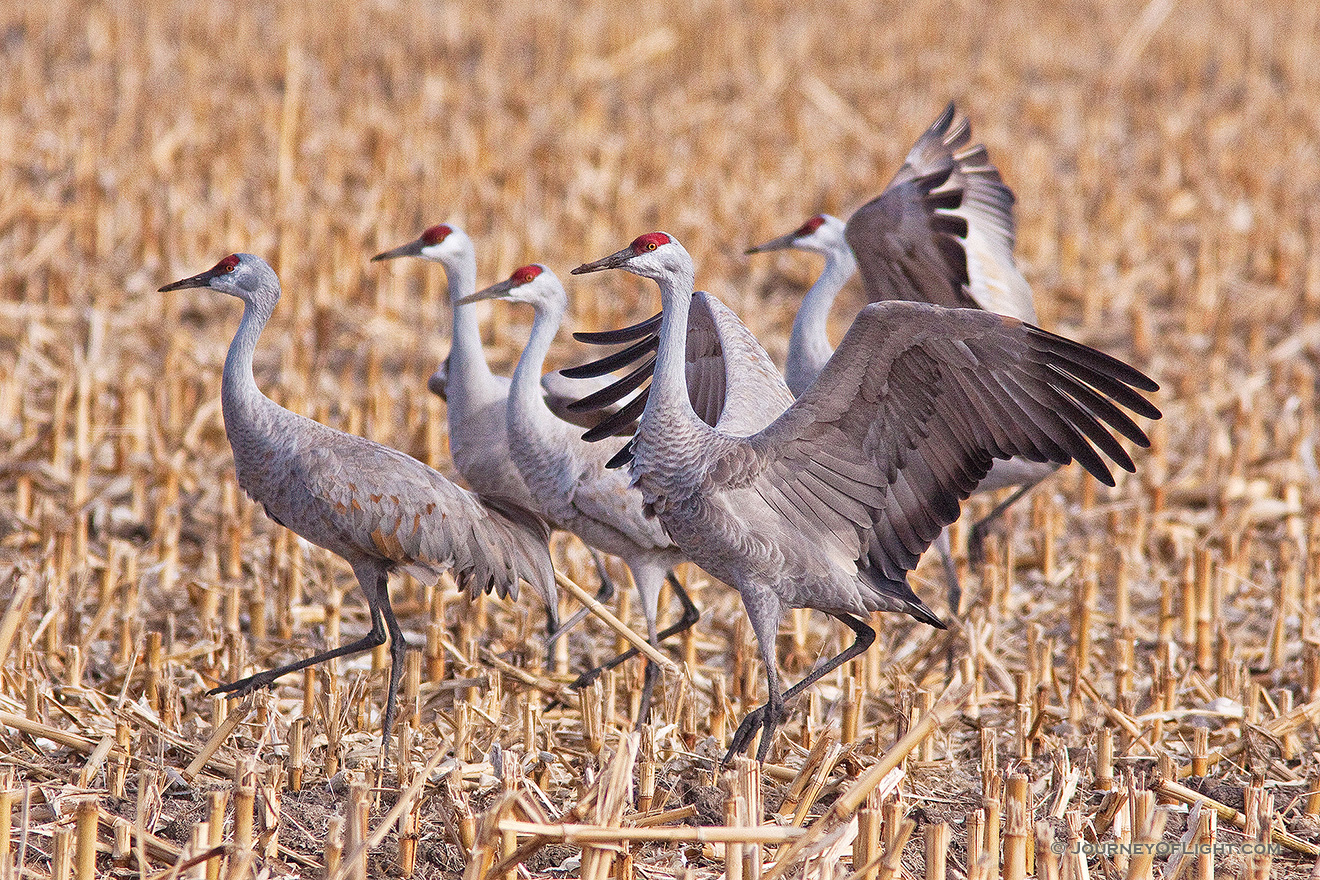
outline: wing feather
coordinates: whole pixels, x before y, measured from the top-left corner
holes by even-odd
[[[857,210],[847,221],[845,235],[855,254],[869,300],[909,299],[956,307],[977,307],[1029,321],[1036,320],[1031,291],[1012,257],[1015,243],[1014,197],[982,144],[968,146],[972,135],[966,117],[957,119],[952,102],[915,144],[902,166],[882,194]]]
[[[749,475],[730,462],[723,472],[728,486],[750,483],[802,541],[853,552],[861,572],[874,569],[890,581],[899,581],[943,527],[958,517],[959,503],[987,473],[994,458],[1020,457],[1063,464],[1075,460],[1102,481],[1113,483],[1105,458],[1130,471],[1133,463],[1111,429],[1141,444],[1146,436],[1098,385],[1146,388],[1155,384],[1131,367],[1107,368],[1107,356],[1092,356],[1084,346],[1041,336],[1033,326],[979,310],[948,310],[922,303],[884,302],[866,306],[814,386],[765,429],[749,438],[755,472]],[[1158,411],[1142,398],[1142,412]]]
[[[302,447],[288,461],[287,485],[301,487],[303,498],[268,499],[291,528],[316,542],[334,543],[336,552],[346,551],[383,559],[432,580],[450,568],[463,579],[516,598],[519,578],[528,581],[550,605],[558,600],[546,543],[548,528],[534,515],[506,501],[489,505],[412,457],[379,444],[304,419],[309,429],[302,437]]]
[[[793,399],[775,365],[740,320],[716,298],[700,290],[694,294],[687,329],[685,361],[689,399],[699,419],[733,435],[748,435],[766,426],[788,406]],[[590,363],[561,371],[570,376],[597,376],[601,373],[636,365],[627,375],[569,407],[575,411],[601,408],[617,402],[637,388],[644,387],[641,396],[632,402],[640,412],[654,370],[659,324],[657,316],[616,333],[574,334],[581,340],[614,342],[628,340],[633,343],[627,348]],[[608,435],[603,428],[616,429],[620,427],[618,418],[606,420],[583,438],[595,441]],[[639,337],[639,331],[650,333]]]

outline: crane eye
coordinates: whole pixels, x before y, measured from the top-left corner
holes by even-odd
[[[522,267],[514,272],[511,279],[515,285],[524,285],[529,283],[541,274],[542,270],[540,266],[534,264]]]
[[[657,248],[657,244],[653,241],[647,243],[647,250],[653,251]]]

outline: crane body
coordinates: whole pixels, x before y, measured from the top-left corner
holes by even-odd
[[[554,619],[558,593],[546,543],[549,527],[525,506],[498,496],[481,499],[410,456],[378,443],[334,429],[283,408],[261,392],[251,371],[256,343],[280,296],[279,278],[263,260],[250,254],[233,254],[208,271],[162,287],[161,291],[208,287],[237,297],[244,302],[243,316],[225,361],[222,383],[222,409],[239,485],[274,521],[348,561],[371,607],[372,630],[355,642],[215,688],[212,693],[244,694],[269,685],[283,675],[330,659],[364,651],[390,640],[392,663],[382,733],[386,738],[392,727],[406,643],[389,601],[387,586],[390,573],[404,569],[426,583],[434,583],[444,571],[453,570],[460,585],[471,592],[493,590],[516,599],[519,580],[526,580],[542,597]]]
[[[732,434],[708,422],[692,404],[704,396],[687,367],[695,270],[688,252],[667,232],[640,235],[626,249],[573,270],[577,274],[619,268],[658,282],[663,306],[652,378],[631,452],[631,475],[645,502],[690,560],[740,591],[766,666],[770,700],[742,721],[728,753],[741,752],[761,730],[758,758],[765,759],[773,732],[786,715],[785,703],[828,671],[865,650],[875,636],[864,620],[873,611],[901,611],[935,627],[944,625],[905,582],[921,553],[959,513],[959,504],[987,474],[993,460],[1018,456],[1034,461],[1079,462],[1103,482],[1113,478],[1097,448],[1125,470],[1134,464],[1109,429],[1141,445],[1149,440],[1119,406],[1155,419],[1160,413],[1139,392],[1158,388],[1142,373],[1106,355],[1010,318],[971,309],[949,309],[917,302],[880,302],[866,306],[814,383],[785,410],[770,401],[768,426],[751,434]],[[790,607],[814,607],[840,620],[857,634],[856,642],[785,691],[779,682],[774,645],[783,612]],[[745,332],[723,349],[724,420],[732,400],[755,401],[756,395],[739,395],[738,347],[752,337]]]

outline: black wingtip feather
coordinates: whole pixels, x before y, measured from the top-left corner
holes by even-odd
[[[622,467],[632,461],[635,438],[632,438],[617,452],[606,463],[605,467],[608,469],[616,469]]]
[[[924,203],[930,210],[942,210],[949,211],[956,210],[962,206],[963,200],[963,193],[961,189],[954,189],[933,193],[925,199]],[[967,231],[964,227],[963,235]]]
[[[1058,354],[1078,363],[1109,374],[1132,387],[1149,393],[1156,393],[1160,388],[1157,382],[1136,368],[1119,359],[1093,348],[1031,325],[1027,325],[1029,333],[1037,345],[1043,350]],[[1159,418],[1158,414],[1150,417]]]
[[[620,428],[636,419],[644,410],[649,391],[649,386],[641,392],[632,400],[614,414],[604,419],[594,427],[583,434],[582,438],[588,442],[596,442],[616,434]]]
[[[588,344],[607,345],[630,342],[653,333],[661,322],[662,312],[657,314],[636,324],[613,330],[592,332],[588,331],[572,333],[574,339]]]
[[[969,224],[965,217],[946,214],[934,214],[930,220],[930,228],[933,233],[964,239],[968,236]]]
[[[928,133],[932,134],[942,139],[948,130],[953,120],[956,113],[956,107],[955,102],[951,100],[947,104],[945,108],[928,129]]]
[[[651,355],[633,371],[608,386],[567,405],[567,409],[576,412],[590,411],[606,407],[620,400],[650,379],[654,373],[655,356]]]
[[[564,368],[561,373],[570,378],[592,378],[608,374],[631,364],[643,357],[647,353],[658,349],[658,335],[652,335],[644,338],[630,346],[596,360],[574,367]]]
[[[1094,416],[1108,424],[1132,443],[1147,449],[1150,445],[1149,437],[1121,410],[1108,398],[1094,390],[1083,378],[1078,382],[1079,377],[1069,376],[1067,392]],[[1048,368],[1062,376],[1068,374],[1056,364],[1048,364]]]

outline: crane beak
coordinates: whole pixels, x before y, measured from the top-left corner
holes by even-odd
[[[796,232],[780,236],[757,246],[750,247],[745,250],[745,254],[754,254],[786,249],[793,247],[797,238]]]
[[[157,292],[165,292],[193,288],[205,288],[210,286],[210,282],[221,273],[214,268],[202,273],[167,284],[159,288]]]
[[[571,270],[571,274],[578,275],[620,267],[635,255],[631,246],[593,262],[583,264]]]
[[[504,297],[517,285],[510,279],[490,286],[460,299],[456,301],[455,305],[464,305],[485,300]]]
[[[371,258],[371,262],[378,262],[402,257],[413,256],[419,256],[425,245],[422,239],[418,238],[412,242],[378,254]]]

